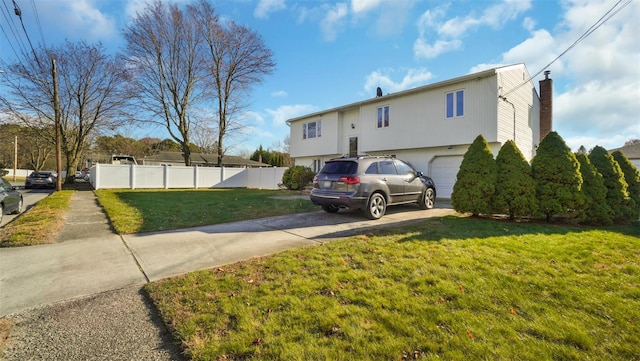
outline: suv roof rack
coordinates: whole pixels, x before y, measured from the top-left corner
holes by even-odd
[[[396,155],[395,154],[383,155],[375,155],[363,154],[355,156],[351,156],[346,154],[343,155],[339,157],[329,159],[331,160],[348,159],[355,159],[376,158],[385,158],[396,159]]]

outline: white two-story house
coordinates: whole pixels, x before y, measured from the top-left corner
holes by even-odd
[[[478,135],[482,134],[489,144],[495,156],[506,141],[514,139],[520,150],[529,161],[535,154],[535,150],[542,137],[551,131],[551,80],[545,72],[545,80],[540,81],[541,91],[549,94],[539,97],[524,63],[492,69],[383,96],[379,88],[377,97],[287,120],[290,126],[290,154],[296,165],[302,165],[318,171],[327,160],[335,157],[366,154],[373,155],[394,155],[398,158],[409,161],[419,170],[433,178],[436,184],[438,198],[449,198],[463,157],[469,146]],[[541,107],[541,102],[548,98],[548,104]]]

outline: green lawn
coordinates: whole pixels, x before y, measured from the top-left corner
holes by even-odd
[[[576,228],[548,225],[511,223],[467,218],[445,217],[402,228],[340,240],[317,246],[292,250],[211,270],[198,272],[149,284],[146,288],[164,319],[193,360],[401,360],[405,359],[448,360],[637,360],[640,353],[640,230],[637,226],[602,228]]]
[[[52,243],[55,237],[65,224],[64,216],[66,211],[69,207],[70,200],[74,191],[70,190],[62,190],[64,191],[55,192],[41,200],[28,211],[22,214],[9,224],[0,229],[0,247],[7,247],[28,246],[42,244]]]
[[[286,198],[290,196],[300,195],[299,192],[275,190],[235,189],[177,190],[95,190],[99,202],[104,208],[117,232],[122,233],[131,233],[174,229],[252,219],[269,216],[274,216],[318,210],[307,198]]]

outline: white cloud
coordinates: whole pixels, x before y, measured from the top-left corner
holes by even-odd
[[[530,1],[514,0],[505,0],[497,4],[492,5],[484,9],[481,16],[476,16],[472,13],[461,17],[455,17],[445,21],[441,20],[445,17],[448,6],[442,6],[427,10],[421,16],[417,24],[419,36],[414,43],[414,53],[417,58],[434,58],[444,53],[459,49],[463,46],[461,40],[470,29],[475,29],[482,26],[489,26],[493,28],[501,28],[508,22],[515,19],[521,14],[531,7]],[[434,32],[438,35],[432,37],[436,40],[427,41],[427,35]]]
[[[285,91],[281,90],[279,91],[275,91],[271,93],[271,96],[274,97],[287,97],[288,95],[289,94]]]
[[[81,27],[88,28],[88,33],[84,33],[84,35],[94,39],[107,38],[113,36],[117,33],[114,19],[113,19],[102,13],[99,9],[95,8],[93,3],[86,1],[71,2],[71,14],[74,19],[72,20],[75,22]]]
[[[262,19],[268,19],[270,14],[278,11],[286,9],[285,0],[260,0],[256,7],[254,11],[254,17]]]
[[[508,64],[502,63],[481,63],[483,64],[478,64],[474,66],[470,69],[468,74],[473,74],[478,72],[482,72],[482,71],[496,68],[501,67]]]
[[[600,80],[595,80],[578,86],[566,92],[555,94],[554,98],[553,109],[554,122],[553,127],[561,134],[580,134],[579,138],[588,137],[595,139],[595,144],[584,144],[588,149],[598,144],[608,149],[621,146],[627,140],[640,137],[640,91],[637,87],[638,83],[620,81],[604,83]],[[614,139],[617,143],[612,145]]]
[[[377,7],[381,4],[381,0],[351,0],[351,8],[353,12],[357,14],[357,13],[366,12],[371,10]]]
[[[574,151],[581,145],[591,150],[597,144],[609,149],[622,146],[629,139],[640,138],[640,61],[640,43],[637,39],[640,28],[637,18],[640,8],[639,2],[632,2],[567,52],[549,68],[554,82],[553,127]],[[500,64],[525,63],[533,76],[569,47],[614,5],[610,2],[606,3],[596,0],[581,0],[564,2],[565,9],[560,26],[555,26],[553,36],[547,29],[534,29],[535,23],[525,20],[522,25],[530,32],[530,37],[502,54]],[[492,64],[479,64],[471,69],[478,70]],[[542,79],[540,74],[535,80]]]
[[[83,0],[62,2],[63,1],[41,2],[37,2],[39,16],[44,19],[42,23],[49,23],[56,27],[48,30],[55,31],[55,34],[60,35],[72,41],[78,38],[92,42],[100,40],[105,42],[119,35],[115,19],[102,12],[96,5],[95,1]]]
[[[558,53],[558,44],[551,34],[546,30],[543,29],[539,30],[534,30],[529,38],[502,54],[502,61],[504,64],[525,63],[531,76],[535,75],[531,72],[539,72],[556,58]],[[561,60],[554,63],[550,69],[554,74],[564,72],[564,64]]]
[[[434,75],[423,67],[418,69],[409,69],[400,82],[393,81],[392,78],[394,71],[389,69],[383,70],[378,70],[373,72],[366,77],[364,88],[367,94],[374,94],[374,92],[377,87],[381,87],[385,94],[396,92],[422,85],[426,84]]]
[[[443,53],[459,49],[462,45],[462,41],[455,39],[457,40],[446,41],[448,40],[438,40],[432,45],[428,43],[422,38],[418,38],[415,42],[413,47],[415,56],[418,58],[424,58],[429,59],[434,58],[438,56]]]
[[[149,1],[145,0],[128,0],[125,6],[125,13],[127,17],[132,18],[136,18],[137,14],[143,12],[147,6]]]
[[[281,106],[276,109],[266,109],[266,112],[273,118],[272,123],[277,126],[284,125],[286,120],[318,111],[319,109],[317,106],[305,104],[299,104],[297,105],[287,105]]]
[[[418,31],[420,36],[421,37],[425,36],[432,28],[436,27],[440,20],[442,18],[446,15],[447,6],[440,6],[433,9],[430,9],[424,12],[420,17],[417,22]]]
[[[264,124],[264,119],[263,115],[258,112],[252,111],[245,111],[241,116],[242,121],[243,123],[252,124],[256,124],[260,125]]]
[[[320,27],[323,35],[323,38],[327,41],[333,41],[337,36],[337,34],[343,25],[344,19],[348,13],[348,6],[344,3],[338,3],[334,5],[336,6],[329,7],[324,18],[320,23]]]
[[[524,28],[530,32],[533,32],[537,24],[535,20],[529,17],[525,17],[523,20],[522,24],[523,28]]]

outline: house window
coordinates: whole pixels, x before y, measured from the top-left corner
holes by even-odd
[[[321,137],[321,122],[319,119],[318,121],[306,123],[303,123],[303,139],[308,139],[312,138]]]
[[[387,106],[377,108],[377,128],[389,127],[390,121],[390,108],[387,104]]]
[[[446,103],[446,118],[460,117],[464,116],[464,90],[459,90],[454,92],[446,93],[445,97]]]

